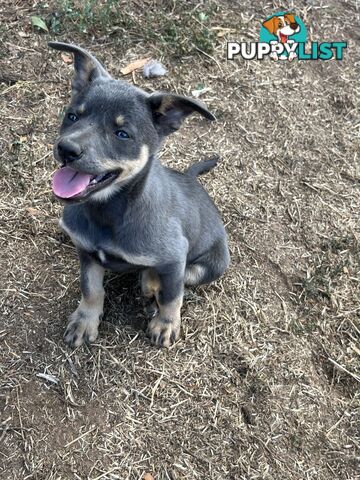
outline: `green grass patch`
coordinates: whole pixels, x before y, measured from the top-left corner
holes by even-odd
[[[150,8],[146,5],[136,7],[130,2],[122,4],[114,0],[88,0],[81,2],[74,0],[61,0],[49,5],[40,6],[42,17],[46,19],[46,25],[51,33],[57,35],[75,34],[83,38],[109,36],[115,42],[121,42],[123,46],[129,47],[140,42],[149,46],[154,45],[163,53],[174,55],[192,55],[200,50],[206,53],[211,53],[215,47],[217,39],[215,31],[211,27],[218,9],[217,5],[212,1],[206,2],[202,5],[182,0],[181,1],[163,2],[155,8]]]

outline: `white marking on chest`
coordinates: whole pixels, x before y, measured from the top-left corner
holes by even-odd
[[[97,252],[97,254],[101,262],[101,263],[105,263],[106,261],[106,256],[103,250],[99,249]]]

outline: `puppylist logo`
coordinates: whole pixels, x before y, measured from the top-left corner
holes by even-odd
[[[310,51],[305,52],[305,46],[307,38],[307,30],[303,22],[296,14],[288,12],[279,12],[267,18],[262,24],[260,31],[260,42],[228,42],[227,47],[227,59],[232,60],[237,56],[247,60],[251,60],[255,59],[260,60],[268,56],[274,61],[283,60],[293,61],[294,59],[305,60],[330,60],[334,58],[342,61],[344,52],[347,47],[347,42],[311,42],[311,47]]]

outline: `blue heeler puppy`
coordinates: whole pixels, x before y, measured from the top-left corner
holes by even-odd
[[[195,111],[211,121],[215,119],[201,102],[170,93],[149,94],[123,81],[114,80],[93,56],[79,47],[51,41],[50,47],[74,54],[74,78],[72,84],[72,99],[60,129],[60,135],[54,146],[54,156],[61,166],[53,178],[53,192],[65,205],[60,225],[77,247],[80,261],[82,298],[78,307],[72,315],[65,333],[65,342],[72,347],[96,340],[104,301],[103,277],[106,269],[118,272],[140,271],[143,295],[154,298],[156,307],[154,315],[148,326],[148,335],[155,345],[167,347],[179,337],[184,285],[197,285],[213,281],[225,272],[230,262],[226,233],[218,212],[209,196],[195,177],[212,168],[217,160],[210,160],[193,165],[187,172],[181,173],[165,167],[158,160],[157,153],[165,136],[177,130],[185,118]]]

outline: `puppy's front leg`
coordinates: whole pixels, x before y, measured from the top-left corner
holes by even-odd
[[[98,333],[98,326],[100,322],[100,318],[103,312],[104,294],[103,284],[104,268],[93,260],[86,252],[79,251],[80,264],[81,268],[81,287],[82,297],[79,306],[70,317],[70,320],[64,335],[65,342],[72,348],[79,346],[84,342],[88,343],[96,340]]]
[[[184,282],[184,274],[185,266],[182,264],[172,264],[163,269],[156,269],[158,276],[158,288],[154,290],[155,296],[159,309],[158,313],[150,322],[148,328],[148,334],[152,342],[161,347],[168,347],[178,339],[180,332],[181,316],[180,312],[183,300]]]

